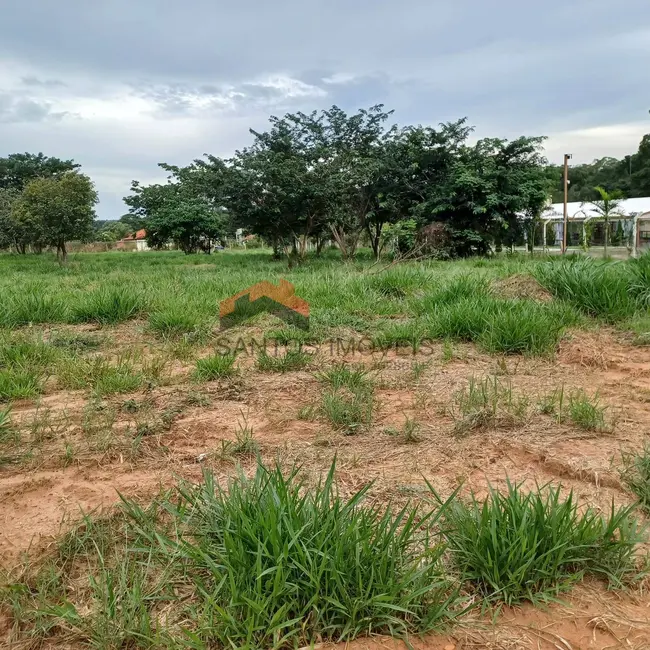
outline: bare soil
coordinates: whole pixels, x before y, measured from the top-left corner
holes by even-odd
[[[93,405],[87,393],[53,390],[36,405],[32,402],[15,405],[14,414],[31,448],[0,468],[0,561],[5,570],[14,571],[25,559],[42,553],[84,512],[109,510],[119,499],[118,493],[145,502],[180,478],[199,480],[204,466],[223,479],[235,473],[236,462],[220,453],[223,440],[233,440],[238,426],[250,427],[266,462],[299,463],[315,479],[336,458],[341,489],[349,494],[372,481],[371,499],[403,503],[425,493],[425,478],[444,496],[462,483],[464,492],[485,493],[489,484],[499,487],[508,479],[532,484],[559,483],[574,491],[582,503],[604,509],[635,500],[620,481],[620,451],[640,448],[650,431],[650,348],[630,346],[613,331],[574,332],[563,341],[555,359],[486,356],[470,345],[456,345],[451,359],[445,360],[442,345],[412,355],[410,350],[376,357],[347,354],[346,363],[362,363],[376,375],[378,407],[370,430],[347,437],[320,418],[298,419],[300,408],[318,405],[321,387],[312,370],[333,362],[323,351],[314,360],[314,368],[284,374],[260,373],[244,358],[239,377],[197,385],[190,380],[191,362],[174,361],[166,383],[131,395],[116,395]],[[650,597],[647,582],[629,593],[611,593],[595,581],[580,585],[564,602],[542,610],[528,606],[466,617],[450,634],[411,640],[414,647],[429,650],[548,648],[574,649],[650,648]],[[452,396],[472,378],[491,375],[529,402],[526,416],[514,426],[481,428],[457,435]],[[598,393],[614,428],[611,433],[592,433],[538,412],[537,400],[562,387],[567,391],[582,389],[590,395]],[[391,639],[370,638],[347,644],[354,650],[404,647]],[[108,334],[113,344],[136,340],[141,334],[135,325]],[[418,442],[408,442],[399,432],[408,418],[419,423]],[[237,459],[247,472],[254,470],[254,457]],[[136,450],[132,443],[133,431],[145,431]],[[100,437],[110,421],[109,438]]]

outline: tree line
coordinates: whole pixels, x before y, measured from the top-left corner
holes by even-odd
[[[471,128],[464,119],[434,127],[389,125],[393,113],[378,105],[349,114],[337,107],[307,114],[301,112],[270,118],[267,131],[251,131],[252,143],[228,159],[207,155],[185,167],[160,164],[170,175],[167,183],[144,186],[134,180],[131,193],[125,200],[134,215],[144,218],[150,244],[157,247],[172,239],[186,253],[209,249],[214,240],[236,227],[261,237],[273,247],[276,255],[286,254],[291,259],[304,259],[309,242],[319,251],[324,241],[334,240],[344,259],[353,259],[362,240],[379,256],[389,234],[402,233],[402,239],[423,245],[432,243],[440,256],[459,256],[480,253],[512,243],[522,235],[521,213],[538,216],[548,200],[554,180],[542,152],[543,137],[521,137],[512,141],[491,137],[470,143]]]
[[[240,230],[257,236],[273,248],[275,256],[287,256],[291,263],[302,261],[310,248],[319,253],[326,242],[334,241],[344,259],[353,259],[360,245],[368,245],[378,258],[388,245],[394,252],[407,255],[415,252],[442,257],[467,256],[522,243],[526,231],[530,242],[547,203],[561,185],[561,168],[548,164],[542,153],[544,137],[470,139],[473,130],[464,118],[436,126],[401,126],[393,123],[393,113],[378,105],[349,114],[336,106],[325,110],[271,117],[265,131],[250,130],[251,143],[228,158],[207,155],[184,167],[160,163],[168,173],[167,182],[147,185],[134,181],[125,200],[130,212],[114,222],[94,222],[94,206],[98,199],[92,183],[74,161],[29,154],[13,154],[0,160],[0,248],[37,252],[52,245],[65,260],[67,240],[115,240],[144,227],[150,247],[161,248],[172,242],[185,253],[210,252],[216,243]],[[650,134],[642,140],[638,153],[621,161],[607,159],[571,168],[571,199],[589,201],[599,198],[600,189],[650,196]],[[623,166],[627,159],[634,171],[625,180]]]

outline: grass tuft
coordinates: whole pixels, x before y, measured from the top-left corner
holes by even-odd
[[[261,371],[268,372],[278,372],[282,373],[287,372],[301,370],[308,366],[310,359],[310,355],[302,350],[287,350],[284,355],[269,355],[267,351],[263,350],[257,357],[257,366]]]
[[[197,360],[195,369],[193,373],[193,378],[198,381],[211,381],[232,376],[235,372],[234,364],[236,359],[236,355],[226,355],[216,354],[209,357]]]
[[[87,322],[96,322],[100,324],[114,324],[138,317],[146,311],[147,303],[142,293],[126,287],[111,287],[103,286],[84,295],[72,310],[72,322],[80,323]]]
[[[624,482],[627,486],[635,495],[638,499],[640,506],[650,515],[650,444],[646,443],[641,451],[637,453],[623,453],[622,457],[623,463],[623,468],[621,475]]]
[[[613,586],[620,586],[638,577],[635,555],[636,545],[645,539],[644,532],[633,517],[634,507],[613,508],[607,517],[590,508],[582,511],[571,491],[565,499],[561,495],[561,487],[542,487],[526,493],[522,485],[508,483],[504,495],[492,488],[484,502],[473,495],[468,503],[457,501],[451,504],[446,513],[443,529],[454,561],[464,579],[475,586],[487,598],[512,604],[527,600],[534,602],[551,600],[588,574],[607,579]]]

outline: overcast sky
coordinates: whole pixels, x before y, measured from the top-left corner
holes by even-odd
[[[566,150],[579,162],[607,155],[621,156],[635,151],[642,134],[650,131],[650,0],[374,0],[57,0],[0,0],[0,156],[25,151],[75,159],[95,181],[100,195],[99,218],[117,218],[127,210],[121,201],[134,178],[147,182],[165,179],[156,163],[186,164],[206,152],[226,156],[251,141],[247,129],[263,127],[269,115],[338,105],[351,111],[380,102],[395,110],[398,123],[435,124],[467,115],[478,136],[548,135],[547,156],[558,163]]]

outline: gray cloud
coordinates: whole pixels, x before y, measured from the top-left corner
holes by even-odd
[[[646,0],[618,0],[614,11],[610,0],[548,0],[542,4],[509,0],[279,0],[274,3],[244,0],[234,3],[193,0],[184,4],[166,0],[114,0],[102,3],[73,0],[55,4],[45,0],[23,0],[4,7],[0,30],[0,138],[5,154],[15,150],[39,150],[76,159],[93,172],[102,195],[101,217],[120,216],[119,195],[127,193],[131,177],[154,178],[159,160],[183,164],[206,151],[225,156],[249,142],[248,127],[262,128],[269,114],[326,107],[334,103],[350,110],[380,102],[396,110],[395,119],[403,123],[435,123],[467,116],[480,135],[552,134],[559,148],[579,131],[579,154],[589,160],[602,152],[624,154],[636,135],[650,130],[647,72],[650,67],[650,6]],[[616,125],[625,125],[626,139],[617,139]]]
[[[4,93],[0,91],[0,123],[9,124],[19,123],[23,122],[28,123],[32,122],[55,121],[61,120],[69,114],[66,112],[58,112],[53,110],[50,103],[27,98],[15,97],[8,93]]]

